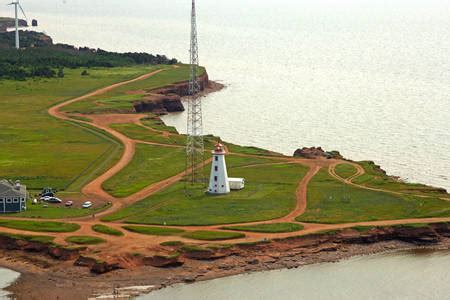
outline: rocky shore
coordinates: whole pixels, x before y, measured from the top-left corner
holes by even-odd
[[[189,82],[185,81],[162,88],[154,90],[145,91],[145,95],[140,101],[136,101],[133,105],[136,113],[150,112],[158,115],[162,115],[173,112],[180,112],[185,110],[181,99],[189,94]],[[198,80],[200,87],[201,93],[198,94],[198,97],[221,90],[225,85],[212,81],[210,81],[207,72],[204,75],[200,76]]]
[[[16,243],[1,243],[0,258],[0,265],[23,273],[18,281],[8,289],[19,299],[82,299],[86,299],[95,295],[113,295],[115,291],[125,297],[179,283],[189,283],[251,272],[289,268],[297,268],[305,265],[324,262],[332,262],[358,255],[366,255],[388,251],[425,248],[434,249],[450,249],[450,225],[445,223],[440,224],[381,227],[362,227],[269,241],[232,245],[224,245],[220,247],[207,245],[159,247],[152,249],[153,255],[145,256],[128,255],[117,262],[98,262],[73,252],[68,256],[52,255],[47,246],[38,247],[33,241],[32,246],[26,242]]]

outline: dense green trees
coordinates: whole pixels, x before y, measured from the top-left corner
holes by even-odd
[[[100,49],[93,49],[85,47],[79,48],[70,45],[60,44],[53,44],[51,38],[41,33],[31,32],[22,32],[21,41],[24,48],[19,50],[13,49],[14,39],[13,33],[0,33],[0,78],[6,78],[20,80],[30,77],[47,77],[64,76],[63,68],[98,67],[114,67],[141,64],[153,65],[158,64],[174,64],[179,62],[175,59],[170,59],[163,55],[154,55],[146,53],[122,53],[110,52]]]

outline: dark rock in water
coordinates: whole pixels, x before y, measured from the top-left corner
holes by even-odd
[[[330,152],[325,151],[320,147],[304,147],[295,151],[293,157],[299,157],[309,159],[321,158],[334,159],[341,159],[343,158],[341,154],[337,151],[328,151]]]

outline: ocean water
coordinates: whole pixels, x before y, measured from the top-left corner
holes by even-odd
[[[0,268],[0,300],[7,299],[9,299],[8,295],[9,293],[1,289],[5,288],[11,284],[16,280],[17,280],[20,275],[19,273],[12,271],[8,269]]]
[[[402,252],[398,253],[359,257],[335,263],[329,263],[307,266],[297,269],[262,272],[219,279],[187,285],[178,285],[157,291],[137,299],[142,300],[227,300],[231,299],[262,300],[278,299],[289,300],[309,299],[322,300],[357,300],[361,299],[372,300],[392,299],[397,300],[428,300],[449,299],[450,289],[448,282],[450,275],[450,256],[448,252],[415,253]]]
[[[450,189],[450,2],[446,0],[231,0],[225,1],[197,0],[200,53],[201,64],[206,66],[211,78],[228,85],[224,91],[207,97],[204,101],[205,133],[213,133],[231,142],[262,147],[291,155],[296,148],[304,146],[320,146],[330,150],[340,150],[346,157],[357,160],[373,160],[384,167],[389,173],[410,181],[426,183]],[[143,51],[166,54],[186,62],[188,58],[190,0],[134,0],[130,1],[108,0],[22,0],[22,4],[30,19],[35,18],[40,21],[40,29],[51,35],[55,41],[119,51]],[[187,116],[183,113],[165,117],[165,121],[184,131]],[[12,15],[12,9],[0,5],[0,15]]]

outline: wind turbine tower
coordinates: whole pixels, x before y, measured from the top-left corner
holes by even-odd
[[[14,5],[15,7],[15,45],[16,49],[18,49],[20,48],[19,29],[19,22],[18,13],[18,9],[20,9],[26,20],[27,18],[23,9],[19,2],[19,0],[16,0],[9,4],[10,5]]]
[[[187,135],[186,158],[186,169],[188,175],[186,179],[187,185],[193,186],[197,183],[205,183],[205,177],[203,173],[204,155],[203,121],[202,118],[202,106],[200,97],[197,95],[200,91],[200,85],[198,80],[199,70],[198,43],[197,36],[196,9],[195,0],[192,0],[191,23],[190,59],[190,69],[189,92],[189,96],[187,102],[188,106],[187,113]]]

